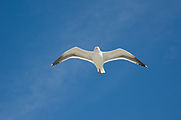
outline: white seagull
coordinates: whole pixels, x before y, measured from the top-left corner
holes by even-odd
[[[81,59],[86,60],[92,63],[96,66],[98,73],[99,76],[100,74],[101,73],[105,73],[105,71],[103,67],[103,64],[108,62],[111,61],[120,59],[124,59],[129,61],[140,65],[146,68],[149,68],[139,60],[133,55],[127,51],[119,48],[115,50],[106,52],[102,52],[98,46],[97,45],[94,49],[94,51],[87,51],[77,47],[73,47],[73,48],[63,53],[56,61],[51,64],[51,66],[55,66],[55,65],[64,61],[70,58],[77,58]]]

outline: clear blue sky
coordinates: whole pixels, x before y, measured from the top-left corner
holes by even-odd
[[[181,65],[180,61],[181,57],[181,4],[180,0],[101,0],[37,0],[3,0],[0,5],[0,69],[0,120],[181,120]],[[53,68],[49,65],[66,50],[72,47],[77,46],[87,50],[93,50],[97,45],[104,51],[112,50],[118,48],[126,49],[132,53],[147,65],[149,70],[129,62],[121,60],[108,63],[104,66],[106,73],[100,76],[97,75],[97,71],[94,65],[86,61],[75,59],[68,60],[60,64]]]

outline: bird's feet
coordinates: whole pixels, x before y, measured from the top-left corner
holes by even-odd
[[[98,74],[99,76],[101,72],[99,68]]]

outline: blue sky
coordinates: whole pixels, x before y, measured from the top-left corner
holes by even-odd
[[[180,62],[181,56],[181,22],[181,9],[179,0],[120,0],[93,0],[89,1],[81,0],[56,0],[52,1],[48,0],[7,0],[0,3],[0,38],[1,42],[0,47],[0,111],[0,119],[3,120],[97,120],[154,120],[181,120],[181,81],[180,77],[181,71],[181,66]],[[92,50],[98,45],[103,52],[119,48],[127,49],[147,65],[150,69],[146,69],[142,67],[126,61],[114,61],[104,65],[106,73],[100,76],[97,75],[97,71],[94,65],[86,61],[75,59],[68,60],[60,64],[53,68],[49,65],[66,50],[72,47],[77,46],[87,50]]]

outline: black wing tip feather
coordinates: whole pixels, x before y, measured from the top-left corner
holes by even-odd
[[[136,57],[136,62],[137,60],[138,64],[146,68],[148,68],[148,66],[143,63],[138,59]]]
[[[57,59],[56,61],[51,64],[52,67],[58,64],[59,63],[61,62]]]
[[[56,66],[54,65],[56,64],[51,64],[52,67]]]
[[[58,64],[62,61],[63,57],[62,54],[60,57],[51,64],[52,67]]]
[[[142,65],[143,64],[138,64],[146,68],[148,68],[148,66],[144,64]]]
[[[58,62],[55,62],[50,65],[53,67],[60,62],[56,63]]]

